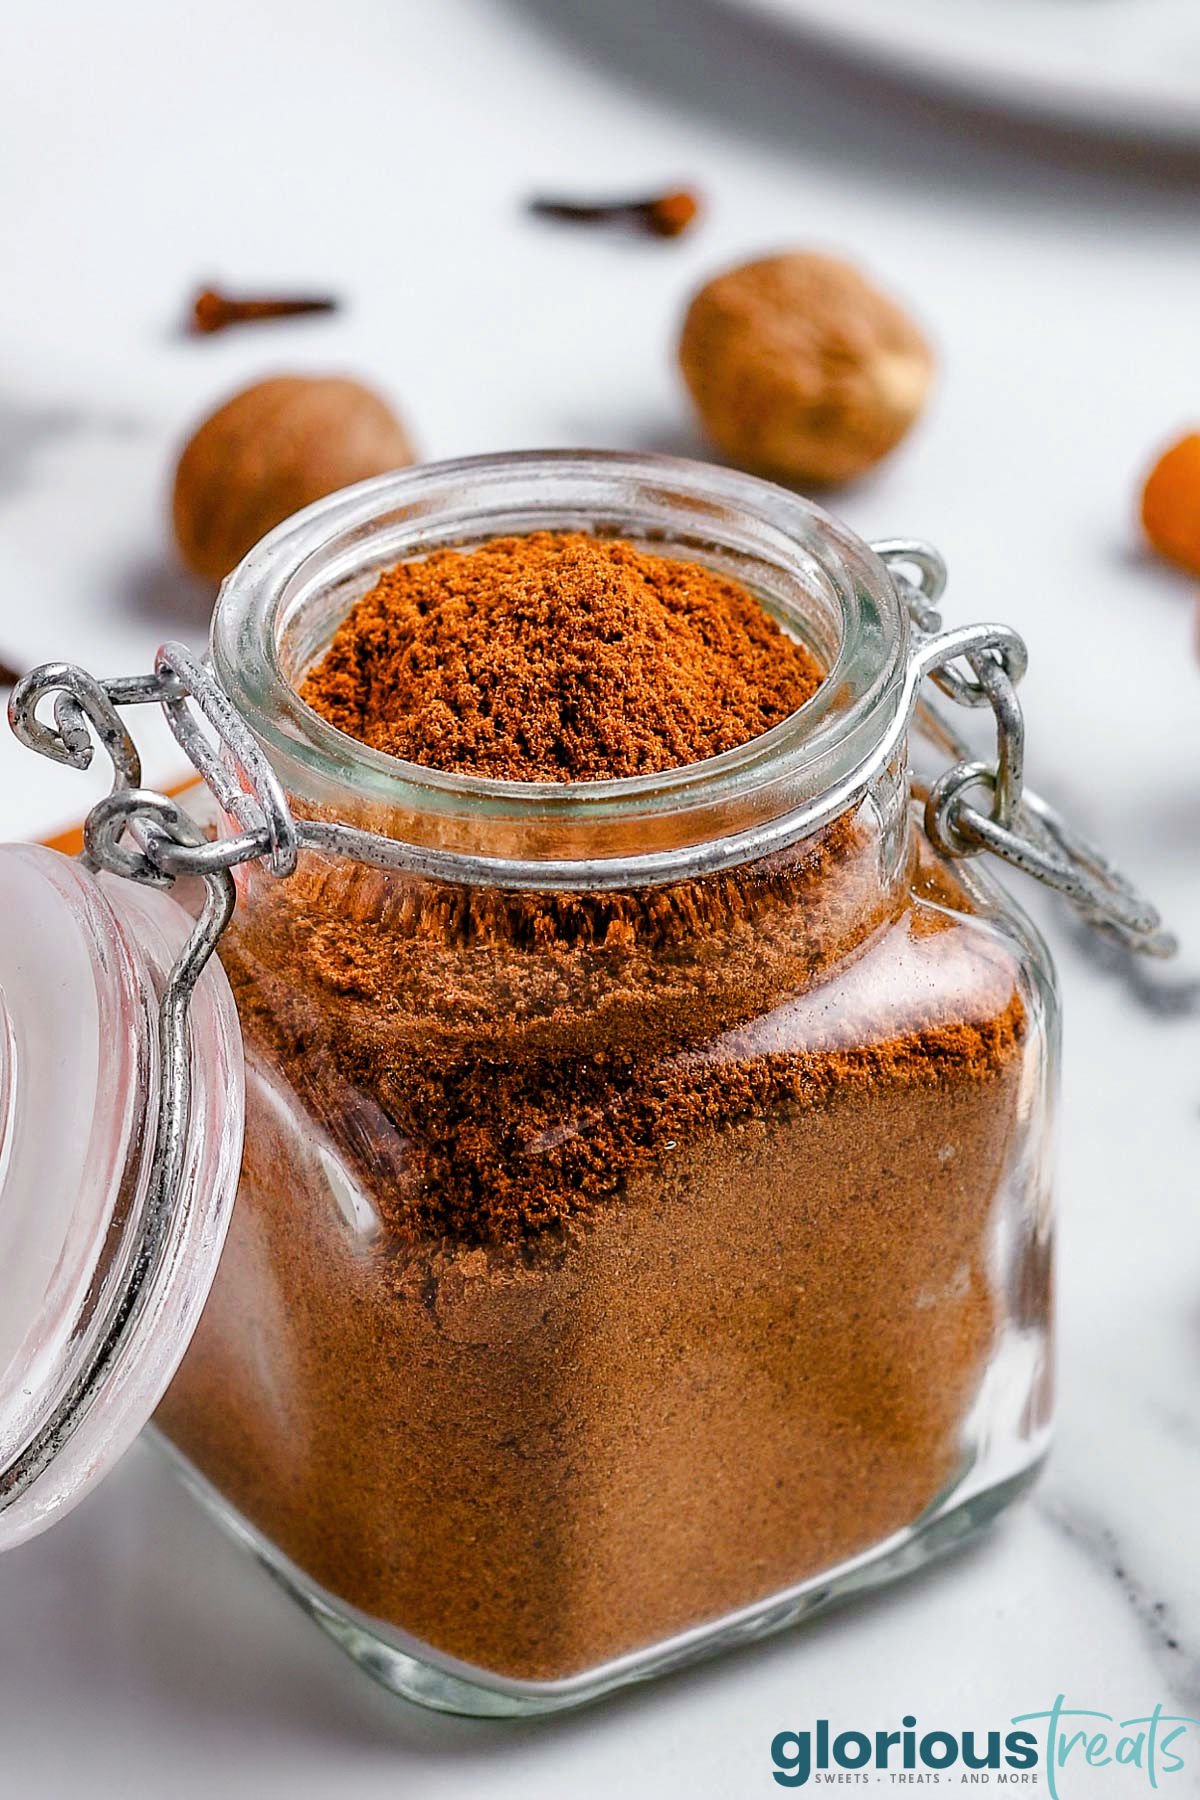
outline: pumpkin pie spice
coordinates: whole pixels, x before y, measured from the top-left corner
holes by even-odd
[[[247,1144],[240,1197],[214,1292],[158,1421],[193,1464],[312,1581],[377,1621],[465,1664],[536,1681],[571,1676],[792,1587],[914,1523],[953,1479],[998,1322],[989,1244],[1018,1114],[1026,1017],[1012,952],[963,922],[971,901],[928,852],[896,852],[870,800],[811,838],[728,871],[617,892],[502,890],[371,868],[309,853],[286,883],[251,869],[222,954],[237,995],[248,1053]],[[537,533],[399,565],[357,603],[300,689],[307,703],[352,737],[426,766],[529,783],[653,774],[730,749],[778,723],[815,693],[822,671],[743,588],[695,563],[577,533]]]
[[[451,772],[514,781],[570,781],[631,778],[697,762],[745,743],[786,718],[814,694],[822,675],[810,652],[782,632],[745,589],[691,562],[647,554],[626,543],[570,533],[496,539],[467,555],[450,550],[393,568],[355,607],[300,690],[304,699],[341,730],[380,751]]]

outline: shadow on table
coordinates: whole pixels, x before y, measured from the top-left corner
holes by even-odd
[[[133,562],[114,585],[129,616],[153,626],[156,631],[170,630],[173,635],[184,638],[194,649],[201,650],[206,646],[210,621],[216,595],[215,587],[184,569],[170,552],[151,553]]]

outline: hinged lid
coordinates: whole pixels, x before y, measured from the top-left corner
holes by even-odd
[[[47,848],[0,846],[0,1392],[0,1550],[50,1525],[112,1467],[151,1415],[189,1342],[213,1279],[230,1215],[240,1162],[243,1121],[242,1051],[236,1009],[219,962],[208,960],[182,1013],[185,1056],[171,1049],[171,996],[196,927],[181,905],[162,891],[98,874]]]

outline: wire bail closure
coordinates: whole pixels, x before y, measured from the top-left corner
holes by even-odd
[[[907,605],[914,641],[914,655],[923,672],[946,698],[969,707],[990,706],[995,719],[997,751],[995,764],[978,760],[941,711],[926,697],[914,708],[925,734],[957,760],[929,788],[924,811],[924,826],[931,843],[945,856],[963,858],[987,851],[1065,897],[1087,925],[1131,951],[1158,958],[1174,956],[1178,946],[1175,936],[1163,928],[1158,910],[1098,850],[1072,828],[1051,805],[1024,787],[1024,720],[1016,686],[1026,671],[1027,655],[1023,640],[1006,626],[989,627],[992,641],[964,654],[953,631],[944,631],[938,605],[946,584],[946,567],[937,550],[918,540],[893,539],[872,544]],[[968,796],[982,791],[991,797],[988,812],[981,812]],[[965,660],[969,675],[953,666]]]
[[[160,887],[188,875],[212,884],[213,917],[227,911],[228,900],[215,894],[238,864],[258,860],[280,879],[294,872],[301,848],[341,854],[372,865],[529,887],[561,884],[564,866],[547,862],[522,864],[445,852],[435,854],[345,824],[294,818],[277,773],[206,663],[178,643],[166,643],[149,675],[102,681],[75,665],[50,662],[21,677],[7,709],[13,732],[26,747],[74,768],[89,767],[97,740],[113,766],[113,790],[91,810],[85,828],[85,861],[94,868]],[[985,624],[944,628],[938,605],[947,582],[944,561],[930,545],[896,538],[872,545],[907,607],[912,639],[901,706],[881,742],[856,777],[855,792],[865,790],[901,747],[915,716],[924,734],[954,759],[926,794],[923,825],[933,846],[950,859],[990,853],[1063,895],[1089,925],[1135,953],[1167,957],[1177,948],[1155,908],[1048,804],[1024,787],[1024,722],[1017,687],[1028,665],[1024,640],[1007,625]],[[204,838],[174,801],[142,789],[140,760],[119,708],[159,704],[176,740],[237,831],[218,840]],[[922,689],[927,681],[958,706],[992,709],[996,731],[995,762],[980,761]],[[753,852],[733,838],[709,859],[715,869]],[[624,864],[619,883],[670,877]],[[593,863],[597,886],[613,885],[618,877]],[[53,725],[39,716],[39,707],[51,701]],[[847,791],[836,796],[839,811],[855,797]]]

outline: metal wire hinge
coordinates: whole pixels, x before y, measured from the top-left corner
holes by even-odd
[[[1006,626],[983,627],[988,636],[964,651],[959,633],[943,630],[938,604],[946,584],[946,568],[938,552],[920,541],[895,539],[872,545],[908,606],[918,672],[948,698],[967,707],[991,706],[995,721],[997,750],[995,764],[978,760],[938,706],[924,697],[915,706],[918,727],[955,761],[928,789],[924,817],[927,836],[945,856],[968,857],[986,850],[1062,895],[1089,926],[1134,952],[1160,958],[1175,955],[1178,940],[1162,927],[1159,911],[1096,848],[1071,828],[1057,811],[1024,785],[1024,723],[1016,686],[1025,672],[1027,657],[1023,640]],[[970,796],[989,795],[989,808],[982,812]]]
[[[523,886],[556,885],[562,872],[553,864],[523,866],[425,851],[342,824],[294,818],[272,765],[205,662],[177,643],[161,648],[153,674],[101,682],[73,664],[44,664],[21,679],[9,700],[9,720],[18,739],[32,750],[73,767],[89,767],[97,740],[113,764],[113,790],[91,810],[85,825],[85,860],[93,867],[153,885],[166,886],[182,876],[200,877],[214,887],[210,916],[228,915],[229,895],[215,895],[237,864],[259,859],[277,877],[292,874],[301,848],[332,851],[383,867],[452,875],[460,862],[466,877]],[[1016,688],[1028,664],[1024,642],[1011,627],[985,624],[944,629],[937,607],[947,578],[938,552],[916,540],[889,540],[873,545],[907,606],[913,639],[904,702],[861,776],[864,789],[896,753],[914,717],[923,734],[954,760],[927,792],[924,823],[932,844],[947,857],[966,858],[986,850],[1060,893],[1089,925],[1134,952],[1164,958],[1177,948],[1154,907],[1050,806],[1024,786],[1024,721]],[[161,706],[174,736],[236,830],[215,841],[203,838],[175,802],[141,788],[140,760],[119,708],[152,703]],[[991,707],[997,729],[995,762],[980,761],[922,689],[928,680],[947,699],[969,708]],[[53,724],[38,716],[44,701],[51,701]],[[595,877],[604,886],[622,873]]]

